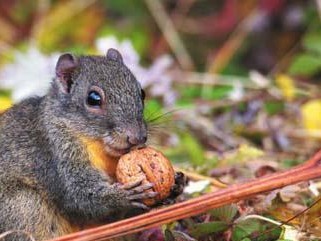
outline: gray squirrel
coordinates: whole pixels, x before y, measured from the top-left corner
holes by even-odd
[[[156,192],[143,192],[153,187],[151,183],[143,185],[139,182],[123,185],[118,184],[112,175],[108,175],[108,169],[114,168],[113,161],[136,146],[144,145],[147,138],[147,127],[143,117],[144,101],[144,93],[135,77],[125,65],[119,52],[110,48],[105,56],[84,56],[76,57],[69,53],[61,55],[56,65],[56,75],[48,92],[44,97],[29,98],[14,106],[0,116],[0,234],[6,231],[19,230],[30,234],[37,240],[45,240],[73,232],[88,226],[116,220],[132,213],[147,209],[141,200],[157,196]],[[107,166],[94,160],[89,154],[102,147],[110,160]],[[24,233],[15,232],[3,238],[7,241],[23,241],[28,239]]]

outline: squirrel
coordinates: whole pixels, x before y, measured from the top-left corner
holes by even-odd
[[[21,102],[0,115],[0,233],[19,230],[6,236],[4,241],[24,241],[30,239],[24,234],[29,233],[37,240],[46,240],[80,230],[85,227],[117,220],[149,209],[143,204],[142,199],[155,197],[157,192],[143,192],[152,188],[153,184],[149,183],[144,185],[139,182],[122,185],[115,181],[114,173],[119,157],[134,148],[145,144],[147,137],[147,125],[143,118],[144,100],[144,92],[135,77],[123,62],[121,54],[116,49],[108,49],[106,56],[77,56],[67,53],[60,56],[56,65],[56,75],[47,94],[42,97],[32,97]]]

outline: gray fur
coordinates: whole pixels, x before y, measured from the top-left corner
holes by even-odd
[[[125,149],[133,146],[127,141],[131,135],[137,137],[146,136],[146,125],[143,119],[143,103],[140,86],[136,79],[121,61],[113,61],[118,55],[111,51],[110,57],[85,56],[77,58],[77,65],[70,74],[72,84],[69,92],[64,91],[60,76],[54,79],[50,90],[46,96],[30,98],[15,106],[0,116],[0,233],[10,230],[24,230],[30,233],[38,240],[50,239],[70,232],[67,225],[81,227],[88,225],[96,224],[121,218],[120,213],[126,211],[128,216],[134,210],[138,200],[132,200],[132,192],[123,188],[110,177],[92,167],[85,149],[79,140],[78,136],[87,136],[93,138],[103,139],[107,143],[118,149]],[[87,93],[92,85],[102,88],[106,97],[106,107],[103,113],[96,115],[88,111],[86,104]],[[25,235],[13,234],[3,240],[8,241],[17,241],[28,240]]]

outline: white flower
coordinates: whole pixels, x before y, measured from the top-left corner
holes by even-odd
[[[249,77],[252,82],[259,87],[264,88],[268,87],[271,83],[271,81],[263,75],[257,71],[255,70],[251,70],[249,73]]]
[[[121,54],[123,58],[124,63],[129,66],[134,67],[140,67],[139,64],[140,58],[138,54],[133,47],[130,41],[129,40],[125,40],[121,42],[117,42],[119,41],[113,36],[109,36],[111,37],[100,38],[96,40],[96,47],[99,52],[104,55],[110,47],[118,50]]]
[[[57,60],[59,56],[58,54],[54,54],[47,56],[39,52],[39,50],[33,46],[30,46],[27,52],[16,52],[14,58],[14,62],[5,66],[0,71],[0,88],[12,90],[12,100],[16,103],[22,100],[31,96],[41,96],[45,95],[47,91],[50,86],[51,81],[54,76],[55,65]]]
[[[184,193],[189,194],[197,193],[203,191],[210,183],[210,181],[208,180],[203,180],[199,181],[195,181],[197,182],[191,181],[189,181],[187,186],[184,189]]]
[[[140,58],[138,54],[133,47],[130,40],[123,40],[122,42],[118,41],[115,37],[111,36],[97,39],[96,43],[96,47],[100,54],[106,54],[106,51],[110,48],[114,48],[118,50],[121,54],[123,58],[125,64],[132,72],[140,83],[142,87],[150,91],[151,96],[157,97],[161,97],[165,105],[169,106],[174,104],[177,96],[176,92],[172,89],[172,77],[169,72],[170,67],[172,66],[173,62],[172,58],[168,55],[163,55],[157,58],[152,64],[149,68],[144,67],[140,65]]]
[[[238,81],[233,84],[233,88],[231,92],[228,94],[228,98],[234,101],[238,101],[242,99],[244,95],[244,90],[243,86],[241,82]]]
[[[151,67],[147,70],[145,75],[143,75],[141,80],[144,87],[150,86],[150,92],[152,96],[161,97],[162,95],[165,106],[169,106],[174,104],[177,96],[176,92],[172,88],[172,76],[168,73],[168,69],[172,66],[173,62],[172,58],[167,55],[163,55],[156,59]]]

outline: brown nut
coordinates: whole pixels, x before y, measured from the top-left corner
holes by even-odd
[[[129,153],[122,156],[119,161],[116,170],[116,175],[118,182],[123,184],[130,183],[143,179],[142,184],[148,183],[153,183],[154,185],[153,190],[147,190],[150,191],[154,191],[160,194],[152,199],[148,199],[144,200],[145,204],[150,206],[156,203],[156,202],[164,199],[170,195],[171,188],[174,184],[174,174],[175,176],[174,170],[169,160],[160,152],[150,147],[145,147],[147,148],[133,150]]]

